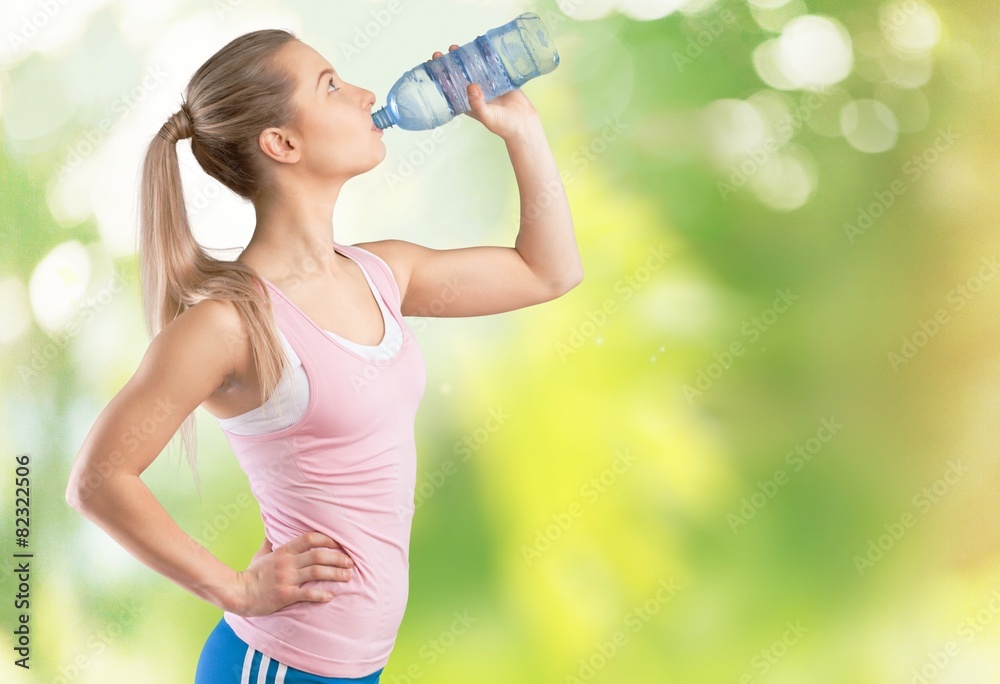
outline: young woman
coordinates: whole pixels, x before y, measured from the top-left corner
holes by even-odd
[[[192,76],[184,102],[149,144],[143,168],[140,249],[143,295],[151,343],[136,373],[102,412],[80,449],[67,485],[67,501],[144,563],[224,612],[205,644],[197,667],[197,683],[377,682],[392,649],[407,600],[408,550],[416,467],[413,421],[425,384],[424,360],[403,316],[476,316],[508,311],[558,298],[581,281],[582,271],[568,203],[537,113],[520,89],[485,103],[480,87],[469,85],[470,116],[506,142],[523,208],[515,246],[435,250],[397,239],[346,246],[335,241],[331,221],[344,182],[375,167],[386,155],[381,132],[372,125],[373,93],[345,81],[322,55],[284,30],[262,30],[240,36],[218,51]],[[232,570],[186,534],[157,501],[139,477],[180,428],[189,460],[194,467],[193,410],[201,405],[218,419],[258,501],[267,538],[244,571]],[[210,259],[193,239],[185,211],[175,142],[189,137],[195,158],[206,172],[255,206],[256,222],[251,240],[235,262]]]

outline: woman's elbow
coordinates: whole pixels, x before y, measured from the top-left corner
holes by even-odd
[[[114,464],[108,461],[102,463],[100,468],[87,462],[81,454],[72,468],[70,474],[65,491],[65,499],[68,505],[75,510],[82,513],[92,508],[96,502],[97,496],[110,475],[114,474]]]
[[[570,280],[570,284],[568,288],[567,287],[567,292],[572,289],[581,284],[584,278],[584,271],[581,263],[574,272],[572,277]]]
[[[564,295],[577,286],[583,281],[584,275],[582,265],[573,271],[566,274],[562,278],[551,285],[551,298],[554,299]]]
[[[70,507],[79,512],[83,512],[92,491],[86,485],[87,477],[76,469],[71,472],[66,488],[64,496],[67,503]]]

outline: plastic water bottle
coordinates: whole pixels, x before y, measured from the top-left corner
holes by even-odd
[[[536,13],[524,13],[505,25],[490,30],[473,41],[406,72],[392,87],[386,99],[388,104],[372,114],[373,122],[380,130],[395,125],[407,130],[423,130],[436,128],[470,109],[466,88],[471,82],[482,86],[486,102],[519,86],[531,79],[553,71],[559,63],[559,56],[542,20]]]

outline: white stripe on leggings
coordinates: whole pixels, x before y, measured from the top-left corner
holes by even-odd
[[[248,646],[245,657],[241,679],[241,684],[249,684],[249,679],[250,673],[254,652],[253,647]]]
[[[284,684],[287,667],[284,663],[279,663],[274,684]]]
[[[257,680],[257,684],[267,684],[267,674],[271,660],[269,656],[263,654],[259,666]]]

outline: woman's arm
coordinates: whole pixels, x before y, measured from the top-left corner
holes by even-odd
[[[391,266],[400,288],[403,315],[436,316],[475,316],[504,312],[548,301],[562,295],[582,281],[583,270],[574,232],[572,217],[560,174],[537,112],[521,90],[515,89],[486,103],[480,86],[473,84],[468,89],[471,110],[468,114],[504,140],[517,183],[520,200],[520,227],[513,247],[485,246],[443,250],[432,249],[401,240],[387,240],[356,245],[379,255]]]
[[[305,534],[271,553],[256,556],[248,570],[239,573],[219,560],[187,534],[175,523],[139,476],[162,451],[185,417],[220,387],[238,365],[246,363],[249,348],[238,313],[230,303],[206,300],[184,312],[153,339],[136,373],[106,407],[86,437],[71,470],[66,493],[66,501],[146,565],[215,606],[242,615],[265,614],[298,600],[325,601],[325,592],[298,586],[311,579],[341,579],[342,570],[329,566],[342,565],[347,556],[337,551],[310,547],[340,548],[332,539],[318,533]]]

